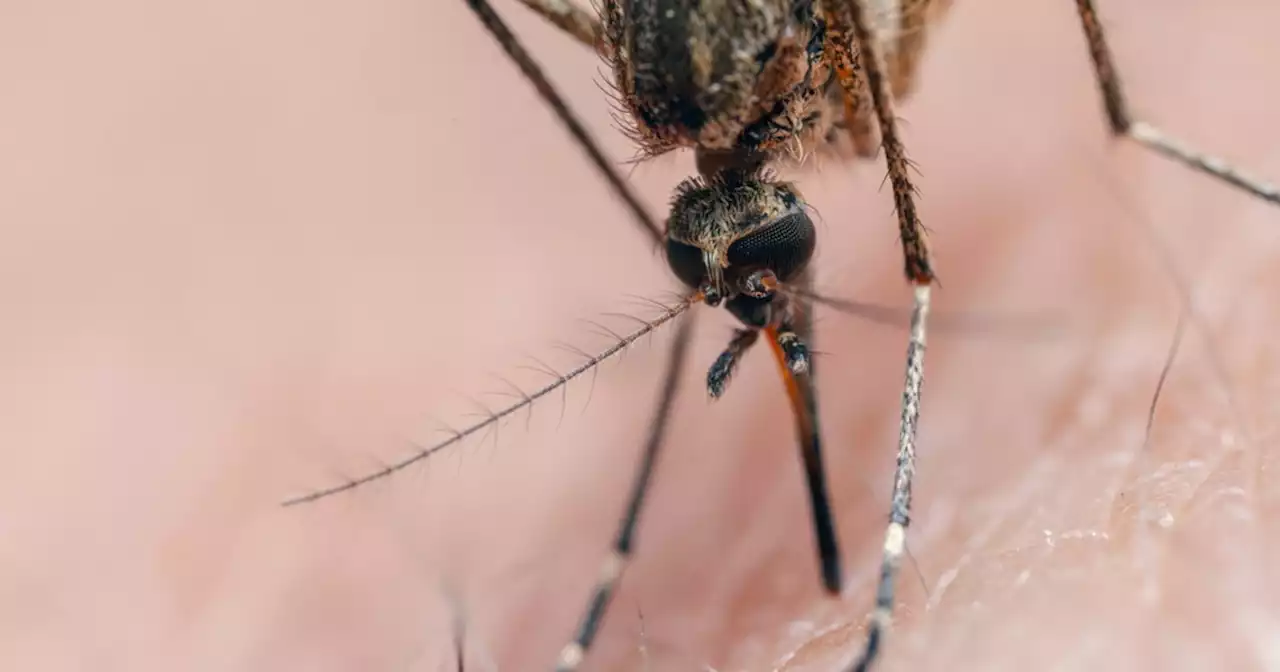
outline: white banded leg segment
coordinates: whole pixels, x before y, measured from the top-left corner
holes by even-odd
[[[616,549],[612,549],[601,567],[597,581],[592,591],[592,598],[585,617],[583,630],[575,640],[562,648],[556,667],[556,672],[572,672],[578,669],[585,657],[586,648],[590,645],[624,570],[628,563],[628,557]]]
[[[889,523],[886,531],[874,609],[870,618],[864,649],[858,659],[849,669],[853,672],[866,672],[878,656],[882,641],[891,626],[895,595],[896,577],[905,551],[906,529],[910,522],[910,512],[915,465],[915,444],[920,410],[924,357],[926,349],[927,319],[931,302],[930,285],[918,284],[915,288],[902,406],[902,417]]]
[[[634,545],[634,534],[662,444],[692,335],[693,319],[681,321],[673,343],[649,434],[615,539],[602,567],[574,640],[562,649],[556,668],[557,672],[572,672],[578,668],[598,633],[617,585],[629,561]]]

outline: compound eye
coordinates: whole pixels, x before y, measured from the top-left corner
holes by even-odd
[[[730,267],[766,268],[772,270],[781,281],[787,281],[803,270],[812,256],[816,243],[816,229],[804,210],[795,210],[756,231],[735,241],[728,249],[727,255]]]
[[[668,264],[678,278],[688,286],[692,288],[699,288],[706,278],[706,268],[704,262],[704,254],[701,248],[683,243],[669,238],[666,244],[666,249]]]

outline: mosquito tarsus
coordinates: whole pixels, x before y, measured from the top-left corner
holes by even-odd
[[[487,0],[465,0],[487,30],[535,88],[652,242],[664,247],[671,271],[689,288],[687,298],[604,353],[485,420],[380,471],[288,502],[309,501],[384,477],[457,442],[557,389],[634,340],[685,313],[693,304],[723,305],[744,324],[708,371],[707,390],[714,398],[723,393],[739,359],[762,335],[775,357],[791,402],[806,472],[823,586],[834,595],[841,591],[841,563],[823,467],[812,357],[812,303],[841,304],[813,293],[809,265],[817,237],[798,189],[769,172],[771,163],[825,149],[845,136],[860,157],[884,154],[903,248],[905,276],[914,289],[895,474],[875,600],[862,651],[847,669],[865,671],[878,656],[891,621],[895,579],[903,555],[910,511],[931,287],[935,279],[926,233],[918,215],[909,163],[897,126],[894,101],[911,93],[929,29],[951,4],[950,0],[767,0],[709,3],[692,0],[604,0],[598,13],[568,0],[520,0],[524,5],[603,57],[613,71],[613,85],[628,134],[646,156],[684,147],[694,149],[699,175],[679,185],[665,227],[657,224],[565,100]],[[633,551],[634,532],[662,442],[691,337],[692,318],[679,321],[650,432],[619,529],[573,641],[562,650],[556,669],[576,670],[596,636],[617,583]],[[1269,202],[1280,205],[1279,190],[1181,142],[1130,114],[1093,0],[1075,1],[1111,131]]]

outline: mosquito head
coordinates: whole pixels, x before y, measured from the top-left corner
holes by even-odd
[[[790,184],[772,180],[767,174],[724,171],[709,179],[691,178],[678,186],[667,225],[666,258],[675,275],[688,286],[704,292],[706,302],[711,305],[742,295],[764,298],[772,295],[778,282],[785,282],[799,275],[811,259],[816,244],[816,230],[798,194]]]

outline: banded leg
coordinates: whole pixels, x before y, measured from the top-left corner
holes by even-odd
[[[574,640],[563,648],[556,668],[557,672],[570,672],[578,668],[597,634],[617,585],[632,553],[634,534],[639,518],[640,511],[647,493],[677,389],[691,337],[693,320],[691,315],[682,321],[675,336],[650,432],[629,497],[627,506],[609,555],[604,564]]]
[[[599,15],[591,9],[584,8],[572,0],[519,0],[522,4],[586,46],[601,53],[603,42],[603,28]]]
[[[905,537],[910,518],[910,509],[915,463],[915,445],[920,406],[927,322],[933,273],[925,230],[920,222],[914,200],[915,190],[908,171],[909,166],[897,128],[890,82],[876,33],[861,0],[822,0],[826,14],[846,33],[852,33],[859,51],[867,88],[871,95],[882,138],[904,253],[905,274],[915,289],[905,375],[897,457],[890,511],[874,608],[869,625],[865,648],[851,669],[861,672],[873,663],[891,622],[895,578],[905,550]],[[830,57],[843,59],[847,52],[835,51]]]
[[[1206,154],[1171,137],[1155,126],[1133,118],[1123,96],[1121,84],[1093,0],[1076,0],[1076,5],[1090,53],[1111,130],[1115,135],[1133,140],[1140,145],[1156,151],[1178,162],[1245,191],[1268,202],[1280,205],[1280,190],[1274,185],[1236,169],[1220,158]]]

